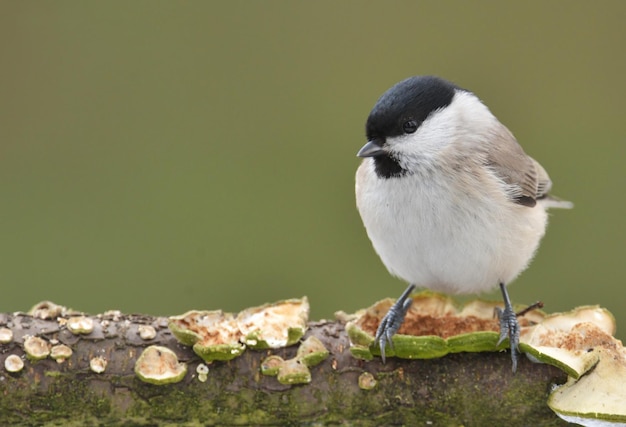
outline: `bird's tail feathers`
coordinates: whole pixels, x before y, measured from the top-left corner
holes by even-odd
[[[574,207],[574,205],[572,202],[564,200],[552,195],[548,195],[540,199],[542,204],[547,208],[553,208],[570,209]]]

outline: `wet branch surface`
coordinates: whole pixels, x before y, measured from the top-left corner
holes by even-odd
[[[95,327],[92,333],[79,335],[70,332],[58,319],[41,319],[18,313],[0,315],[0,326],[8,327],[14,334],[12,342],[0,345],[0,364],[11,354],[24,358],[24,367],[20,372],[10,373],[3,369],[0,375],[0,425],[138,425],[298,425],[314,423],[321,425],[508,425],[566,425],[548,407],[546,402],[551,386],[566,382],[566,374],[551,366],[532,363],[523,357],[515,375],[511,371],[511,362],[508,352],[450,354],[440,359],[420,360],[388,359],[384,366],[379,359],[365,361],[356,359],[350,354],[348,337],[341,322],[310,322],[305,338],[313,334],[322,341],[331,354],[325,361],[311,369],[312,383],[300,385],[283,385],[274,377],[261,375],[259,366],[267,356],[275,354],[287,359],[295,356],[298,345],[276,350],[248,351],[231,361],[210,363],[206,381],[200,381],[195,369],[203,362],[191,349],[178,343],[167,327],[167,318],[138,315],[105,315],[93,317]],[[142,382],[134,373],[135,363],[143,350],[150,345],[161,345],[173,350],[181,362],[188,363],[188,373],[182,381],[175,384],[155,385]],[[65,344],[73,350],[72,356],[61,364],[49,357],[34,362],[24,357],[23,343],[26,336],[38,336],[49,342]],[[98,355],[108,361],[104,373],[95,373],[90,368],[90,360]],[[376,380],[376,385],[370,390],[359,388],[359,376],[368,373]],[[140,325],[150,325],[157,330],[156,338],[145,340],[139,336]]]

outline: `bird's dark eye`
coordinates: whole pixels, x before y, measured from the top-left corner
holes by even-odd
[[[407,120],[403,125],[403,129],[405,133],[413,133],[417,130],[418,126],[417,122],[414,120]]]

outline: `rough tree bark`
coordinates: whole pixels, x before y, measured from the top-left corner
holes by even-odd
[[[550,386],[565,382],[566,376],[559,369],[546,365],[534,364],[523,358],[515,375],[511,371],[511,363],[508,353],[455,354],[433,360],[401,360],[390,358],[384,366],[379,360],[363,361],[352,358],[343,324],[339,322],[311,322],[306,336],[314,335],[322,341],[331,354],[322,364],[311,368],[312,380],[309,385],[281,385],[276,378],[262,375],[259,368],[262,360],[273,353],[287,359],[295,355],[298,345],[278,350],[249,351],[229,362],[216,362],[210,365],[207,381],[200,382],[195,369],[202,361],[190,348],[180,345],[167,328],[167,319],[140,315],[114,315],[93,317],[95,328],[90,334],[74,335],[58,319],[45,320],[18,313],[0,315],[0,325],[12,329],[14,336],[10,343],[0,344],[0,364],[11,354],[23,356],[24,337],[30,335],[65,344],[73,349],[72,356],[60,364],[48,357],[37,361],[25,360],[24,369],[16,373],[0,372],[0,425],[181,425],[185,426],[206,425],[462,425],[471,426],[496,425],[566,425],[545,405]],[[142,382],[134,373],[135,362],[144,348],[155,343],[172,349],[189,368],[184,380],[176,384],[155,385]],[[106,370],[98,374],[90,370],[89,363],[94,356],[103,356],[108,362]],[[378,383],[367,391],[358,386],[359,375],[370,372]],[[152,325],[157,331],[156,338],[147,340],[139,338],[139,325]]]

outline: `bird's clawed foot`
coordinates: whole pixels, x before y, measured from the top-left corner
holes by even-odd
[[[518,345],[519,347],[519,324],[516,315],[510,307],[506,307],[502,309],[498,307],[497,312],[500,324],[500,336],[496,346],[498,346],[507,338],[509,339],[511,354],[513,372],[516,372],[519,352]]]
[[[511,352],[512,366],[513,372],[516,372],[519,353],[519,346],[520,326],[517,320],[517,315],[514,311],[511,303],[504,283],[500,283],[500,287],[503,295],[504,303],[504,310],[498,307],[496,310],[500,325],[500,335],[496,346],[498,346],[508,337]]]
[[[408,287],[389,310],[382,319],[378,327],[375,338],[375,342],[379,344],[382,362],[385,363],[385,352],[387,345],[393,350],[393,346],[392,337],[399,329],[403,322],[407,312],[411,305],[413,300],[409,296],[415,288],[415,285],[409,285]]]

